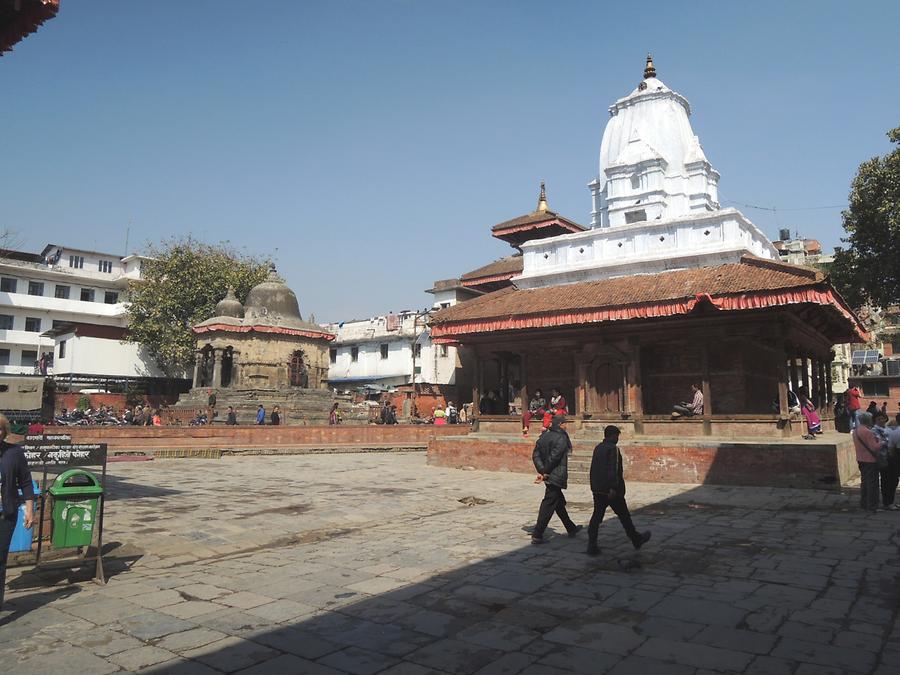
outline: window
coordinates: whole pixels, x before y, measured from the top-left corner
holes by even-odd
[[[25,322],[25,332],[41,332],[41,319],[32,317],[26,317]]]
[[[886,398],[890,396],[890,388],[888,382],[883,380],[867,381],[864,380],[862,384],[862,392],[865,397],[873,397]]]
[[[59,354],[58,358],[61,359],[65,358],[66,352],[66,340],[61,340],[59,343]]]
[[[440,356],[443,357],[447,357],[448,355],[448,349],[447,345],[440,345]]]
[[[422,353],[422,346],[420,343],[416,343],[414,347],[414,355],[416,358],[420,358]]]
[[[330,364],[331,363],[333,364],[336,363],[337,357],[337,349],[332,347],[329,351]]]
[[[112,273],[112,261],[100,260],[98,264],[98,270],[102,273]]]
[[[0,365],[4,366],[8,366],[10,363],[10,349],[0,349]]]
[[[21,358],[20,365],[24,367],[28,367],[33,368],[37,359],[37,351],[33,350],[23,350],[21,354]]]
[[[4,292],[15,293],[17,288],[17,280],[13,278],[3,277],[0,280],[0,291]]]
[[[60,326],[71,322],[64,320],[53,320],[52,323],[52,328],[56,328]]]
[[[104,304],[116,304],[118,301],[118,292],[110,291],[106,291],[104,295]]]
[[[0,315],[0,330],[13,330],[14,319],[13,315]]]
[[[380,345],[380,351],[381,359],[387,359],[388,357],[389,349],[389,345],[385,343]]]
[[[82,269],[84,265],[84,256],[70,255],[69,258],[69,267],[72,268]]]
[[[636,173],[630,177],[631,184],[631,188],[635,190],[640,189],[641,185],[641,179],[640,174]]]
[[[646,221],[647,219],[646,211],[642,209],[635,211],[625,213],[625,219],[627,225],[632,223]]]
[[[28,294],[34,296],[44,296],[44,283],[40,282],[30,281],[28,283]]]
[[[93,302],[94,300],[95,293],[93,289],[82,288],[80,295],[80,300],[86,302]]]
[[[351,360],[352,362],[356,362],[358,361],[359,353],[359,348],[357,347],[352,347],[351,350]]]
[[[70,287],[66,285],[55,285],[55,297],[61,299],[69,299],[70,295]]]

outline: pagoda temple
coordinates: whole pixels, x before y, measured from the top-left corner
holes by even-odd
[[[593,205],[590,230],[549,211],[543,189],[537,212],[494,226],[493,234],[507,239],[519,252],[461,277],[460,283],[482,294],[437,312],[432,319],[432,340],[469,347],[475,366],[472,400],[476,407],[485,391],[494,390],[508,407],[513,396],[526,405],[532,391],[559,388],[567,400],[579,434],[598,433],[613,420],[629,435],[777,437],[800,435],[801,427],[789,412],[789,391],[802,387],[825,414],[830,409],[832,345],[863,340],[864,327],[820,270],[782,263],[772,242],[740,210],[719,207],[719,173],[713,168],[690,124],[691,107],[686,98],[662,82],[649,55],[642,78],[632,92],[613,103],[601,144],[598,175],[589,183]],[[672,420],[672,405],[689,398],[694,382],[702,388],[705,404],[701,416]],[[516,432],[519,420],[513,415],[479,415],[480,430]]]

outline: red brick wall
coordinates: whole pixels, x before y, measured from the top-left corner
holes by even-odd
[[[652,442],[630,441],[621,444],[627,480],[674,483],[736,485],[835,489],[854,475],[856,468],[852,444],[848,437],[835,444],[738,444],[706,442],[661,445]],[[477,469],[534,473],[531,456],[535,442],[520,440],[494,440],[472,435],[467,438],[435,437],[428,442],[428,462],[433,465],[456,468],[473,467]],[[569,461],[570,475],[573,480],[586,481],[593,444],[575,441],[573,454]]]
[[[449,427],[421,425],[315,426],[242,426],[230,427],[218,426],[196,427],[48,427],[47,433],[71,433],[74,443],[107,442],[110,448],[164,448],[215,447],[317,445],[367,444],[379,445],[400,444],[424,444],[433,436],[464,435],[469,431],[467,426]]]

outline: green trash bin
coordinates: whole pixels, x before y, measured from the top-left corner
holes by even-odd
[[[98,479],[93,473],[79,469],[70,469],[59,475],[48,491],[53,496],[52,531],[51,541],[54,548],[66,548],[91,546],[94,526],[99,516],[99,503],[103,490]]]

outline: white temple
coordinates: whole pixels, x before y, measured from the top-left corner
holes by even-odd
[[[524,267],[522,274],[512,280],[519,289],[736,262],[746,253],[778,261],[778,252],[764,234],[738,210],[718,208],[718,173],[707,159],[690,124],[691,107],[686,99],[659,80],[649,54],[643,79],[631,93],[613,104],[601,143],[599,175],[589,184],[593,201],[592,230],[523,243]]]

